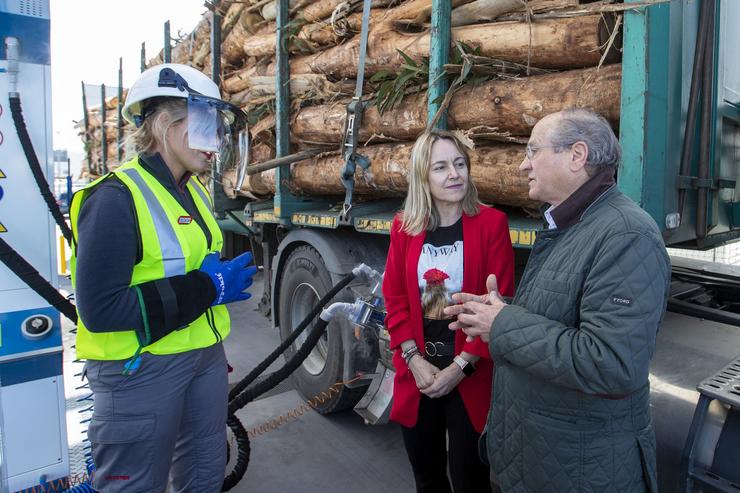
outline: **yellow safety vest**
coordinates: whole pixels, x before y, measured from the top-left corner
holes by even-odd
[[[196,222],[160,182],[139,164],[139,159],[135,158],[111,172],[129,189],[132,196],[142,245],[142,258],[134,267],[130,286],[168,277],[182,275],[199,268],[206,255],[212,252],[220,252],[223,244],[223,235],[213,215],[211,199],[205,188],[195,177],[191,177],[186,186],[211,235],[211,248],[209,249],[206,236]],[[211,308],[184,328],[172,332],[155,343],[145,346],[140,350],[154,354],[173,354],[210,346],[223,340],[230,333],[230,321],[227,309],[222,304]],[[103,326],[95,332],[88,330],[78,316],[76,344],[77,357],[81,359],[110,360],[128,359],[135,354],[140,345],[135,330],[107,332]],[[74,243],[71,262],[72,282],[75,286],[76,265],[77,223],[82,204],[91,191],[110,175],[106,175],[76,193],[72,199],[70,214]]]

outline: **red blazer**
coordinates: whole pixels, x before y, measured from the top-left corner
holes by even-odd
[[[408,427],[416,425],[421,393],[417,388],[413,375],[401,357],[400,343],[413,338],[419,348],[424,348],[423,319],[417,269],[426,231],[412,237],[401,231],[401,221],[398,215],[394,220],[391,231],[391,239],[382,289],[387,313],[386,323],[391,339],[391,346],[395,351],[393,360],[396,371],[390,419]],[[514,257],[506,215],[500,211],[481,205],[480,213],[474,216],[463,215],[463,244],[464,252],[463,291],[476,294],[486,294],[485,282],[489,274],[496,274],[500,292],[507,297],[514,294]],[[490,358],[487,344],[477,338],[469,343],[465,342],[466,335],[461,331],[457,331],[455,339],[455,355],[464,351],[481,357],[473,374],[460,382],[458,388],[473,425],[479,433],[483,431],[491,398],[493,363]]]

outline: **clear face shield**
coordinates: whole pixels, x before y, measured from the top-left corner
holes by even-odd
[[[233,168],[242,169],[247,165],[249,150],[249,139],[246,121],[246,116],[239,108],[224,101],[215,99],[200,95],[190,94],[188,98],[188,144],[191,149],[216,153],[216,172],[220,175]]]

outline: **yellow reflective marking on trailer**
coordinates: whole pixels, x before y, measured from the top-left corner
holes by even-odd
[[[0,224],[0,233],[6,233],[8,231],[6,227],[1,223]]]
[[[259,222],[274,222],[276,216],[270,211],[259,211],[254,213],[254,221]]]
[[[392,221],[383,219],[358,219],[356,229],[366,231],[381,232],[390,232],[392,225]]]
[[[0,179],[8,178],[7,177],[7,176],[0,168]]]
[[[513,245],[530,246],[534,244],[536,237],[536,231],[524,230],[510,229],[510,238]]]
[[[338,223],[338,218],[334,216],[323,216],[311,214],[295,213],[291,218],[293,223],[297,225],[314,226],[333,228],[336,228]]]

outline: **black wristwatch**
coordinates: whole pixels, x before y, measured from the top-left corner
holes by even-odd
[[[463,358],[459,355],[456,355],[453,360],[455,364],[459,366],[463,373],[467,377],[472,375],[476,368],[473,363],[469,362]]]

